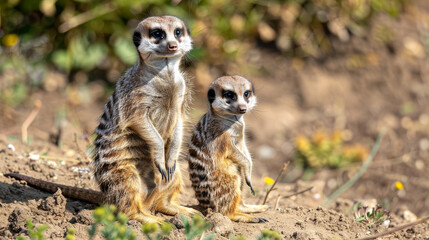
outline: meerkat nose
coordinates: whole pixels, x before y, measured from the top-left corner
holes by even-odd
[[[239,109],[241,114],[242,112],[243,114],[246,113],[247,109],[245,108],[241,108]]]
[[[167,47],[169,52],[173,52],[177,50],[178,48],[177,42],[173,41],[171,41],[167,43]]]

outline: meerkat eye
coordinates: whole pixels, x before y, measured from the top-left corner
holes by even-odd
[[[176,38],[177,38],[181,37],[183,33],[183,29],[179,28],[178,27],[175,31],[175,34]]]
[[[245,91],[244,94],[245,99],[246,98],[250,97],[251,93],[251,91]]]
[[[235,101],[237,97],[235,93],[231,91],[225,90],[223,92],[223,97],[227,99],[229,99]]]
[[[165,37],[165,32],[159,29],[152,29],[154,30],[150,30],[149,35],[150,33],[150,36],[155,38],[158,39],[164,39]]]

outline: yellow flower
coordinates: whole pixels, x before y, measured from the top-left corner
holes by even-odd
[[[269,185],[273,185],[274,184],[274,180],[273,179],[269,177],[265,177],[265,179],[264,179],[266,184]]]
[[[395,188],[398,190],[402,190],[404,187],[403,183],[399,181],[395,182]]]
[[[333,143],[334,144],[339,144],[341,143],[343,139],[343,135],[342,131],[338,130],[335,130],[331,135],[331,140]]]
[[[18,43],[19,39],[18,35],[14,34],[7,34],[3,37],[2,41],[4,46],[10,47],[14,46]]]
[[[312,141],[315,145],[320,146],[324,144],[328,139],[328,137],[326,133],[322,131],[317,131],[317,132],[313,134],[312,139]]]
[[[308,139],[306,137],[302,136],[298,136],[295,140],[295,144],[299,151],[301,152],[305,152],[309,150],[310,148],[310,143]]]

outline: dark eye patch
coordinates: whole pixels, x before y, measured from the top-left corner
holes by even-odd
[[[229,100],[236,101],[237,97],[236,93],[232,91],[227,90],[223,90],[222,92],[222,96],[226,99]]]
[[[133,33],[133,42],[136,47],[138,47],[140,45],[141,41],[141,35],[140,33],[136,31],[136,32]]]
[[[183,28],[179,28],[175,29],[174,33],[176,38],[180,38],[183,34],[184,32]]]
[[[251,91],[247,90],[249,91],[245,91],[243,95],[246,99],[250,97],[251,95]]]
[[[209,89],[208,94],[208,99],[210,104],[214,102],[213,101],[215,100],[215,91],[213,89]]]
[[[152,29],[149,31],[149,35],[154,38],[157,39],[164,39],[166,36],[165,32],[163,30],[159,29]]]

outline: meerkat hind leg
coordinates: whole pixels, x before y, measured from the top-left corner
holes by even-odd
[[[116,205],[119,211],[121,211],[127,215],[130,219],[139,221],[143,223],[150,222],[155,222],[160,223],[164,221],[164,219],[155,216],[150,213],[150,206],[144,204],[143,200],[147,194],[141,190],[145,184],[141,180],[135,165],[131,164],[121,164],[121,166],[110,170],[108,174],[103,174],[111,178],[101,179],[101,185],[105,185],[102,183],[106,181],[107,189],[105,192],[108,203]],[[114,186],[109,185],[110,182],[115,182]]]
[[[268,220],[264,218],[260,218],[247,214],[239,212],[234,212],[236,213],[227,214],[225,215],[233,221],[239,222],[254,223],[261,223],[268,222]]]
[[[253,205],[242,203],[238,206],[238,210],[241,212],[246,213],[254,213],[263,212],[267,210],[272,207],[265,205]]]
[[[146,205],[152,206],[155,211],[174,216],[180,213],[189,216],[195,214],[202,214],[196,210],[178,205],[178,197],[180,192],[181,184],[181,177],[180,172],[177,172],[177,175],[166,189],[159,186],[154,189],[149,196],[145,201]]]

